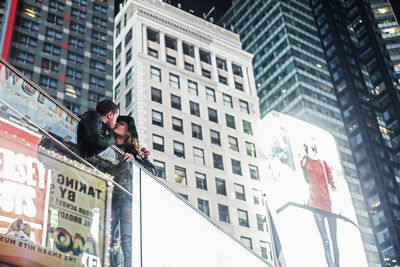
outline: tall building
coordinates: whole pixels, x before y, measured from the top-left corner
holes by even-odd
[[[12,38],[7,59],[14,66],[70,109],[76,113],[81,113],[89,109],[94,109],[97,102],[103,98],[112,98],[112,53],[113,31],[114,1],[97,1],[77,0],[67,1],[45,0],[18,0],[12,32]]]
[[[330,77],[329,66],[325,58],[324,47],[320,40],[310,1],[304,0],[300,1],[296,0],[285,1],[273,0],[265,1],[255,0],[236,1],[221,19],[219,23],[225,27],[232,30],[240,35],[243,49],[254,54],[253,65],[257,93],[259,97],[260,112],[262,117],[274,110],[285,113],[325,129],[333,135],[337,143],[346,180],[350,190],[369,266],[380,266],[377,248],[372,230],[365,198],[361,189],[359,176],[354,160],[346,129],[347,125],[343,123],[340,106]]]
[[[397,75],[398,80],[400,81],[400,29],[398,21],[389,0],[370,0],[371,7],[373,11],[375,18],[376,19],[390,57]]]
[[[14,18],[15,15],[16,1],[6,0],[0,0],[0,49],[1,57],[5,59],[7,59],[8,50],[10,45],[11,35],[12,31],[12,23],[10,26],[10,23]]]
[[[273,262],[270,232],[266,217],[266,209],[260,187],[257,151],[253,134],[255,123],[259,118],[258,101],[254,84],[251,62],[253,56],[241,49],[241,44],[238,35],[203,20],[161,1],[130,0],[124,3],[115,19],[114,51],[115,51],[114,99],[120,106],[121,114],[130,114],[135,118],[141,144],[151,150],[151,157],[158,173],[158,177],[205,214],[220,224],[223,228],[269,261]]]

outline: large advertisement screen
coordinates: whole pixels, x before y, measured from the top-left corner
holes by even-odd
[[[261,170],[267,200],[280,242],[281,248],[286,266],[290,267],[305,266],[350,266],[367,266],[366,258],[349,190],[343,172],[336,144],[332,135],[318,127],[302,121],[277,112],[271,112],[261,122],[257,131],[260,140],[258,149],[266,159]]]

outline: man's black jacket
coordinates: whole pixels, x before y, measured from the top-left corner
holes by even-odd
[[[108,126],[102,121],[101,117],[97,112],[93,111],[88,111],[80,116],[81,120],[78,125],[77,134],[77,143],[80,155],[85,158],[94,156],[102,152],[115,143],[114,137],[112,131],[107,134]]]

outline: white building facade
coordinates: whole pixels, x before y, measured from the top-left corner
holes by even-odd
[[[259,170],[260,162],[255,145],[254,128],[259,117],[259,109],[252,68],[252,55],[242,50],[239,36],[233,33],[158,0],[132,0],[126,2],[121,8],[115,19],[114,56],[114,99],[120,106],[120,114],[132,115],[135,119],[141,144],[151,151],[151,159],[157,169],[158,177],[231,234],[259,254],[273,263],[273,256],[270,232],[260,183]]]

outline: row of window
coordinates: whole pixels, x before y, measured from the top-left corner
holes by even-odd
[[[34,18],[36,17],[40,17],[41,9],[37,7],[32,6],[25,3],[23,7],[23,12],[27,15]],[[49,6],[50,10],[53,10],[57,12],[65,12],[66,6],[65,2],[53,0],[49,0]],[[94,12],[99,14],[102,15],[108,15],[108,7],[94,2],[92,7]],[[86,19],[86,14],[89,13],[79,9],[72,7],[71,10],[71,16],[84,20]],[[72,4],[74,5],[75,4],[79,6],[86,7],[88,3],[87,0],[72,0]],[[87,10],[86,8],[84,9]]]

